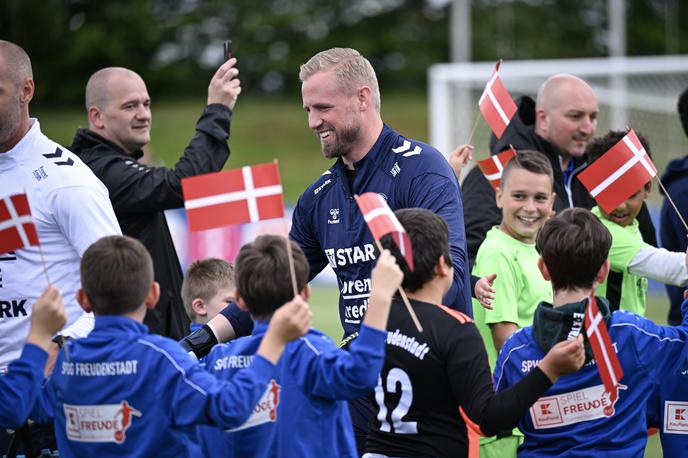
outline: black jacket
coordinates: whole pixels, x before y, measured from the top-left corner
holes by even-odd
[[[181,183],[183,177],[218,171],[222,169],[230,154],[228,144],[231,113],[225,105],[213,104],[206,107],[196,125],[196,133],[173,169],[162,167],[149,167],[136,161],[143,155],[140,151],[131,157],[115,144],[87,129],[79,128],[69,149],[80,157],[106,186],[123,234],[136,238],[144,244],[150,253],[154,263],[155,279],[161,286],[161,296],[156,308],[148,312],[145,322],[152,332],[178,340],[189,333],[189,322],[181,298],[182,271],[163,211],[184,206]]]
[[[525,96],[518,101],[518,111],[499,140],[493,136],[490,143],[491,155],[507,150],[511,144],[517,151],[526,149],[542,152],[550,161],[554,175],[554,191],[556,195],[554,210],[558,213],[569,207],[578,207],[590,209],[596,205],[595,201],[577,177],[587,164],[585,158],[573,158],[574,166],[570,187],[571,195],[567,194],[558,154],[550,143],[535,133],[535,101]],[[467,175],[462,184],[462,191],[469,263],[473,264],[479,247],[489,229],[501,222],[502,212],[496,205],[494,191],[478,167],[474,167]],[[641,232],[645,241],[656,247],[656,234],[647,208],[644,204],[638,217]]]

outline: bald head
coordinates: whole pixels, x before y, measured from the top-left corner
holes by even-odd
[[[7,73],[8,78],[18,87],[28,79],[33,79],[31,63],[28,55],[22,48],[15,44],[4,40],[0,40],[0,57],[2,60],[1,70]]]
[[[118,82],[122,79],[129,79],[143,82],[141,77],[135,72],[123,67],[108,67],[96,71],[89,79],[86,86],[85,102],[87,110],[93,106],[103,109],[109,103],[112,98],[112,92],[113,81]]]
[[[596,131],[598,110],[597,98],[591,87],[584,80],[569,74],[558,74],[550,77],[542,84],[537,94],[536,107],[536,119],[535,132],[550,143],[562,157],[564,165],[568,165],[569,158],[583,156],[587,145],[592,139]]]

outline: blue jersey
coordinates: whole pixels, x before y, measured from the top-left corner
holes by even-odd
[[[199,434],[205,455],[242,458],[261,457],[358,457],[349,412],[345,400],[360,397],[373,389],[383,364],[386,333],[363,325],[359,337],[352,343],[348,352],[337,348],[329,337],[318,331],[311,330],[303,337],[288,344],[277,366],[277,376],[263,386],[264,394],[246,423],[230,432],[224,432],[216,428],[198,427]],[[206,368],[219,379],[233,378],[236,371],[248,364],[255,353],[267,329],[266,322],[256,322],[252,335],[227,344],[217,345],[206,358]]]
[[[301,246],[310,264],[310,277],[314,277],[329,264],[337,275],[340,292],[340,319],[346,335],[352,334],[358,330],[365,311],[370,293],[370,276],[375,260],[374,240],[352,195],[375,191],[384,197],[392,210],[417,207],[429,209],[443,217],[449,226],[449,239],[454,270],[454,282],[443,302],[449,306],[472,316],[469,270],[466,255],[466,244],[460,188],[451,167],[441,153],[429,145],[403,137],[385,125],[377,141],[363,159],[354,163],[355,175],[352,188],[349,184],[346,167],[341,158],[302,194],[294,211],[290,236]]]
[[[48,355],[44,350],[34,344],[25,344],[22,351],[20,358],[10,363],[5,374],[0,377],[0,428],[12,428],[21,426],[27,419],[38,395],[43,377],[43,371]]]
[[[263,357],[256,357],[246,371],[239,371],[231,380],[219,381],[200,367],[176,342],[161,336],[148,334],[146,326],[126,317],[112,316],[97,316],[93,330],[88,337],[71,341],[67,345],[69,359],[63,351],[59,354],[53,375],[45,383],[34,413],[37,419],[53,418],[58,446],[63,457],[106,456],[149,457],[190,457],[181,429],[196,424],[217,425],[224,428],[236,427],[247,419],[269,380],[274,377],[275,366]]]
[[[685,317],[680,327],[659,326],[642,317],[629,312],[617,311],[612,314],[608,324],[610,337],[624,372],[617,400],[606,393],[594,360],[575,373],[562,377],[531,407],[530,411],[518,424],[526,438],[518,453],[519,457],[589,457],[604,454],[605,458],[643,456],[647,440],[646,419],[646,405],[654,384],[660,382],[674,370],[688,340],[688,321]],[[497,360],[494,377],[497,392],[513,385],[535,367],[544,354],[534,337],[533,326],[518,330],[504,345]],[[687,301],[683,303],[684,317],[688,305]]]

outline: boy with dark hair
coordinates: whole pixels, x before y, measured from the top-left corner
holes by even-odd
[[[639,227],[637,217],[651,190],[651,180],[610,213],[597,206],[591,210],[602,222],[612,235],[612,245],[609,253],[610,273],[607,279],[599,285],[596,294],[608,298],[611,310],[623,309],[645,316],[648,278],[667,284],[684,287],[688,284],[688,270],[686,266],[686,252],[673,252],[663,248],[657,248],[644,242]],[[587,153],[591,163],[604,154],[626,135],[626,131],[610,131],[604,136],[597,139],[588,146]],[[650,145],[644,136],[637,134],[638,138],[648,155],[651,156]]]
[[[680,327],[660,327],[636,314],[620,311],[611,313],[606,299],[598,297],[597,303],[607,325],[612,344],[625,373],[617,389],[609,394],[603,385],[589,345],[586,340],[586,365],[577,372],[557,381],[520,421],[519,426],[526,439],[519,449],[519,457],[542,456],[575,457],[604,456],[610,458],[617,457],[642,456],[647,440],[645,414],[647,401],[653,386],[675,369],[688,340],[688,301],[683,303],[684,320]],[[549,348],[585,331],[583,327],[585,309],[595,287],[605,279],[609,269],[608,254],[613,238],[600,220],[586,209],[568,209],[545,224],[538,235],[536,244],[541,256],[538,265],[543,276],[552,282],[554,300],[552,304],[541,302],[537,307],[533,325],[516,332],[505,344],[498,358],[494,378],[497,392],[507,389],[529,374],[533,362],[539,360]]]
[[[447,224],[441,217],[426,209],[399,209],[395,214],[409,235],[414,251],[414,270],[410,271],[389,236],[382,238],[382,246],[390,249],[402,267],[404,278],[402,285],[423,328],[423,332],[418,331],[398,296],[393,300],[387,331],[385,363],[371,400],[374,410],[366,445],[366,458],[410,456],[467,456],[478,451],[478,434],[493,434],[501,430],[513,428],[532,403],[547,390],[558,377],[581,368],[584,357],[582,338],[561,344],[533,364],[533,371],[522,383],[499,395],[494,394],[487,357],[479,332],[469,317],[442,305],[440,301],[452,282],[452,277]]]
[[[275,365],[288,341],[302,335],[308,327],[311,312],[302,304],[292,304],[276,315],[252,363],[230,380],[218,381],[192,360],[176,342],[161,336],[148,334],[142,322],[147,309],[154,307],[159,295],[159,286],[153,279],[152,259],[141,242],[129,237],[117,236],[102,238],[87,249],[81,263],[81,287],[76,297],[86,312],[93,311],[96,317],[95,328],[88,337],[68,342],[67,350],[58,356],[55,370],[44,386],[37,408],[38,416],[54,418],[58,446],[63,456],[89,456],[168,457],[190,456],[178,429],[196,424],[208,424],[227,428],[239,425],[247,418],[267,383],[274,375]]]
[[[531,324],[536,305],[541,301],[552,301],[551,284],[542,277],[537,269],[538,252],[535,248],[535,236],[551,214],[555,197],[553,190],[553,171],[549,160],[542,154],[535,151],[523,150],[507,162],[503,171],[500,185],[496,190],[496,205],[503,211],[501,224],[492,228],[479,248],[472,274],[476,276],[484,276],[491,273],[496,274],[495,292],[491,310],[473,305],[475,323],[484,341],[492,372],[499,351],[506,340],[518,329]],[[481,439],[481,457],[486,458],[500,458],[515,457],[518,446],[522,441],[522,435],[517,429],[512,431],[501,431],[494,437]]]
[[[233,264],[219,258],[209,258],[194,262],[187,268],[182,285],[181,294],[186,312],[191,322],[191,328],[192,332],[206,324],[223,310],[230,302],[234,302],[235,287],[234,282],[234,268]]]
[[[221,449],[224,456],[245,458],[266,456],[289,457],[358,457],[352,424],[346,400],[360,397],[370,392],[374,386],[384,359],[385,327],[392,297],[401,283],[402,273],[389,252],[382,251],[371,276],[371,295],[359,337],[352,342],[348,352],[338,348],[325,334],[313,329],[300,339],[289,344],[278,366],[277,375],[263,386],[264,395],[245,424],[229,432],[223,432],[215,428],[198,428],[205,454],[211,456]],[[240,307],[248,310],[256,321],[253,335],[239,339],[229,344],[217,345],[206,358],[206,368],[219,378],[234,378],[236,370],[252,357],[264,337],[266,328],[283,308],[281,304],[293,297],[287,250],[283,238],[264,234],[240,249],[236,262],[237,301]],[[308,285],[309,265],[303,251],[295,242],[291,241],[297,288],[301,293],[291,302],[302,303],[309,298],[310,290]]]

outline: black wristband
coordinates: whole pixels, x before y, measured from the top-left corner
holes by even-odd
[[[210,327],[206,324],[181,340],[179,342],[182,347],[189,352],[193,352],[199,360],[200,359],[208,354],[214,345],[218,343],[217,339]]]

